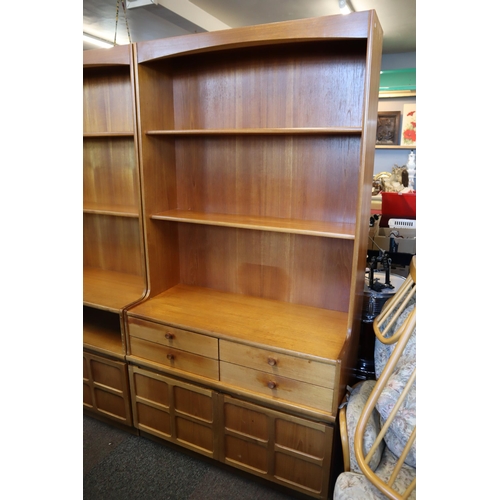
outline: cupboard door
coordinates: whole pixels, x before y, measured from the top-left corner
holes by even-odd
[[[217,458],[214,432],[216,409],[216,394],[211,390],[189,384],[134,366],[129,367],[132,401],[132,408],[135,427],[143,431],[210,457]]]
[[[329,485],[331,458],[333,446],[333,428],[328,425],[308,420],[235,399],[229,396],[220,396],[222,421],[220,460],[225,463],[273,481],[316,498],[327,498]]]
[[[128,378],[126,363],[98,356],[84,351],[83,356],[83,405],[85,409],[112,419],[126,425],[132,426]]]

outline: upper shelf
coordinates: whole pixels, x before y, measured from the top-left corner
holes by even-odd
[[[267,217],[250,216],[223,214],[212,214],[182,210],[172,210],[160,213],[151,216],[152,219],[191,223],[209,225],[277,232],[334,238],[341,239],[354,240],[355,234],[355,225],[321,221],[301,220]]]
[[[103,132],[87,133],[83,133],[83,138],[87,138],[114,137],[133,137],[135,132],[131,131],[129,132],[125,131],[123,132]]]
[[[400,150],[416,150],[416,146],[415,145],[411,146],[397,145],[376,145],[375,148],[377,149],[381,149]]]
[[[151,130],[146,132],[147,135],[176,135],[180,136],[199,135],[344,135],[348,134],[359,135],[362,131],[361,127],[300,127],[296,128],[250,128],[228,129],[211,129],[157,130]]]

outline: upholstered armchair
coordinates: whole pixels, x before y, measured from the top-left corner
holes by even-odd
[[[396,294],[386,303],[379,316],[375,318],[373,326],[376,337],[374,354],[376,379],[359,382],[348,394],[339,412],[339,422],[344,460],[344,472],[336,479],[333,500],[416,499],[416,256],[410,265],[410,274]]]

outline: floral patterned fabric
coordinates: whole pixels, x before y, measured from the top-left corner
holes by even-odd
[[[349,396],[348,403],[346,410],[346,421],[349,445],[350,461],[350,467],[351,471],[361,473],[360,469],[354,453],[354,436],[356,427],[361,413],[366,404],[366,402],[375,385],[375,381],[371,380],[366,381],[356,385]],[[363,452],[365,456],[371,448],[380,430],[380,418],[378,412],[374,410],[367,424],[363,440]],[[381,443],[370,461],[370,466],[373,471],[378,467],[384,447],[383,443]]]
[[[416,368],[416,328],[415,328],[397,364],[395,369],[375,406],[380,413],[381,425],[385,422],[397,401],[411,375]],[[400,456],[416,424],[416,382],[414,382],[396,415],[384,439],[387,446],[396,456]],[[375,339],[375,371],[378,379],[396,344],[386,345]],[[412,299],[391,330],[385,337],[389,338],[398,330],[416,306],[416,300]],[[404,463],[416,468],[416,442],[414,442]]]
[[[340,474],[335,485],[333,500],[384,500],[388,498],[381,492],[361,473],[354,455],[354,434],[360,414],[376,381],[365,381],[356,386],[349,397],[346,414],[350,453],[351,471]],[[371,468],[385,483],[389,479],[404,446],[416,425],[416,381],[412,386],[376,453],[369,464]],[[385,422],[416,366],[416,328],[415,328],[392,375],[382,393],[365,431],[363,447],[365,453],[371,446],[378,432]],[[392,487],[402,495],[416,476],[416,444],[415,442]],[[376,339],[374,356],[376,377],[378,379],[396,345],[385,345]],[[397,331],[416,306],[416,299],[412,299],[385,337],[390,337]],[[416,489],[408,498],[416,500]]]
[[[387,497],[381,492],[362,474],[351,472],[346,472],[339,475],[336,482],[333,496],[333,500],[387,500]],[[385,448],[379,466],[375,472],[384,482],[388,481],[396,463],[397,459],[393,453],[387,448]],[[403,494],[406,489],[411,483],[416,476],[416,469],[403,464],[402,468],[392,487],[399,493]],[[416,500],[416,490],[413,490],[409,497],[410,500]]]

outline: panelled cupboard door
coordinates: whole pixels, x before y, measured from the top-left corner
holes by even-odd
[[[333,445],[333,428],[328,425],[308,420],[235,399],[229,396],[220,395],[221,415],[220,441],[221,447],[220,460],[225,463],[296,490],[316,498],[327,498],[329,489],[330,469]]]
[[[132,426],[132,417],[131,413],[129,388],[126,363],[121,361],[106,358],[84,351],[83,354],[83,405],[85,409],[101,415],[128,426]]]
[[[160,374],[131,365],[129,369],[134,425],[137,429],[187,448],[212,458],[217,458],[217,450],[214,427],[216,420],[216,393],[212,390],[200,387],[173,379]]]

